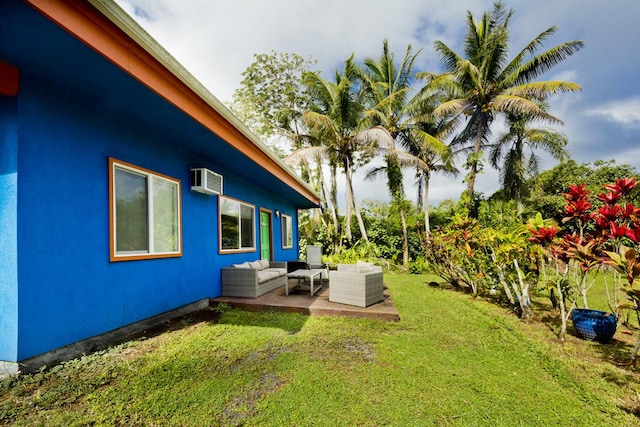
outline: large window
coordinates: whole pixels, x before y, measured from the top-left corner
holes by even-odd
[[[114,159],[109,159],[110,175],[110,213],[111,261],[117,261],[135,259],[182,256],[181,230],[180,180],[161,175]]]
[[[219,205],[220,243],[220,252],[255,251],[255,206],[233,199],[219,195]]]
[[[282,244],[284,249],[293,248],[293,236],[292,217],[288,215],[282,214],[281,218],[282,240]]]

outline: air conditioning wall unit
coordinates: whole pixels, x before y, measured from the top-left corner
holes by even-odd
[[[191,168],[191,190],[206,194],[223,194],[223,179],[222,175],[216,173],[206,168]]]

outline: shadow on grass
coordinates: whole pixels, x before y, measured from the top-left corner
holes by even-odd
[[[289,334],[294,334],[300,331],[306,322],[308,316],[301,315],[281,316],[276,312],[251,312],[232,308],[224,304],[220,304],[170,319],[127,337],[127,340],[146,339],[158,336],[164,333],[180,330],[199,323],[224,324],[236,326],[244,326],[274,328],[278,328],[283,330]]]
[[[631,358],[633,347],[633,345],[627,342],[614,338],[609,343],[600,343],[594,342],[593,345],[594,350],[601,356],[603,360],[613,363],[617,366],[624,367],[635,368],[631,363]],[[572,334],[577,335],[577,333],[572,326]],[[618,329],[617,334],[623,333]]]
[[[155,337],[163,334],[169,332],[180,330],[199,323],[218,323],[222,316],[222,311],[214,307],[209,307],[207,308],[176,317],[170,319],[127,337],[127,340],[146,339]]]
[[[224,304],[219,304],[216,309],[220,311],[222,315],[217,323],[235,326],[260,327],[263,328],[275,328],[280,329],[288,334],[293,335],[301,331],[305,324],[309,319],[308,315],[297,313],[288,313],[288,315],[283,316],[281,311],[250,311],[237,308],[232,308]]]

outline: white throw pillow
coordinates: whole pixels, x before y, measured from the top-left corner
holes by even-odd
[[[265,259],[261,259],[260,261],[261,269],[265,269],[270,267],[270,263],[269,260]]]
[[[249,262],[249,264],[250,268],[258,270],[261,270],[261,265],[260,261],[251,261],[253,262]]]
[[[233,264],[233,267],[236,268],[242,268],[246,269],[251,268],[248,262],[244,262],[240,264]]]

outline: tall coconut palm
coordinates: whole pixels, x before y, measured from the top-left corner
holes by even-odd
[[[454,156],[450,146],[446,145],[443,141],[452,135],[458,123],[457,116],[445,117],[435,117],[434,110],[451,97],[446,88],[434,87],[427,83],[418,92],[408,104],[407,111],[410,118],[408,121],[407,132],[401,134],[403,147],[418,160],[414,165],[418,188],[418,205],[423,207],[424,213],[425,237],[428,241],[430,237],[429,200],[430,179],[433,173],[449,175],[457,175],[458,171],[454,164]],[[422,73],[416,73],[417,78],[422,78]]]
[[[429,180],[432,172],[455,171],[449,149],[441,140],[451,133],[454,123],[444,119],[437,120],[432,113],[435,107],[442,103],[442,90],[434,90],[425,86],[415,93],[411,85],[413,65],[419,52],[412,54],[412,49],[409,45],[399,66],[395,62],[386,39],[383,43],[383,52],[378,60],[368,59],[364,62],[365,68],[360,75],[371,106],[366,113],[372,125],[377,125],[368,134],[382,152],[385,159],[385,166],[371,169],[368,176],[373,178],[384,171],[387,176],[389,191],[398,207],[403,227],[403,260],[406,266],[408,262],[408,239],[404,214],[404,196],[401,168],[411,167],[415,171],[419,188],[420,199],[424,201],[425,225],[425,235],[429,237],[429,209],[428,202]],[[385,129],[388,133],[387,138],[379,129]]]
[[[550,154],[554,159],[562,161],[569,156],[565,148],[568,140],[563,134],[552,129],[532,127],[531,123],[537,119],[535,115],[512,113],[506,113],[507,131],[499,135],[489,154],[489,159],[492,166],[500,171],[500,179],[504,195],[508,198],[516,201],[517,206],[521,207],[523,198],[527,195],[526,179],[539,174],[539,158],[534,151],[543,150]],[[554,123],[563,123],[556,119],[550,121]],[[530,155],[525,152],[525,148],[529,149]]]
[[[406,116],[405,108],[411,91],[410,80],[412,73],[412,68],[418,53],[412,54],[411,44],[407,47],[403,60],[399,66],[395,63],[394,54],[390,51],[388,40],[384,39],[382,55],[377,60],[370,58],[364,60],[364,69],[359,72],[363,87],[371,107],[365,114],[369,120],[370,125],[384,127],[389,133],[392,138],[384,140],[387,149],[384,154],[386,166],[377,170],[386,172],[388,187],[392,199],[398,210],[402,227],[403,265],[408,266],[409,259],[408,233],[404,206],[405,198],[402,169],[399,163],[394,141],[403,130]],[[369,177],[377,175],[369,173]]]
[[[539,54],[534,54],[544,41],[556,32],[557,27],[551,27],[539,34],[509,61],[507,57],[509,45],[509,25],[513,10],[507,12],[501,2],[495,2],[492,14],[484,13],[480,22],[475,21],[470,11],[467,15],[467,31],[464,41],[464,56],[458,54],[441,41],[435,41],[435,48],[441,59],[446,72],[442,75],[431,77],[433,83],[449,89],[453,98],[439,106],[434,113],[441,116],[458,115],[459,120],[466,119],[466,125],[462,131],[453,141],[453,146],[467,148],[469,171],[467,182],[467,200],[470,205],[474,192],[476,177],[481,165],[482,149],[488,144],[491,125],[496,115],[507,112],[542,116],[548,116],[532,99],[545,99],[552,94],[582,90],[578,84],[565,81],[534,81],[537,77],[583,48],[583,42],[578,40],[560,44]]]
[[[363,94],[353,82],[356,68],[352,55],[346,62],[342,72],[336,71],[334,81],[325,80],[321,76],[311,73],[306,75],[306,83],[310,89],[314,102],[310,111],[304,113],[303,120],[310,132],[316,140],[321,142],[325,157],[331,165],[340,165],[345,176],[346,186],[346,211],[344,229],[347,240],[352,241],[351,222],[353,213],[355,213],[363,240],[369,244],[365,226],[354,194],[352,175],[355,169],[363,162],[367,160],[363,150],[362,139],[357,137],[364,125],[364,111]]]

